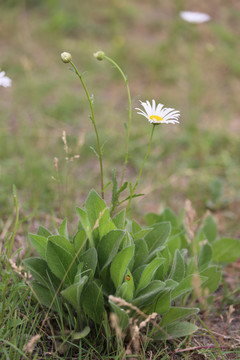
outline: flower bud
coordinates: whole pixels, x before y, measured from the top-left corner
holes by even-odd
[[[69,63],[72,59],[72,57],[70,53],[66,52],[62,52],[61,54],[61,58],[64,63]]]
[[[98,52],[94,53],[94,57],[98,60],[100,61],[103,60],[105,55],[103,51],[96,51]]]

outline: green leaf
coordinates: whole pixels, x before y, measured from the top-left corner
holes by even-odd
[[[122,211],[114,216],[112,220],[115,225],[117,228],[118,229],[122,229],[122,231],[125,227],[125,219],[126,211],[124,208]]]
[[[67,219],[65,218],[61,224],[59,230],[59,234],[67,239],[69,239],[68,234],[67,223]]]
[[[183,258],[179,250],[176,250],[172,266],[169,276],[169,278],[175,281],[179,282],[183,279],[185,272],[185,267]]]
[[[46,252],[48,239],[44,236],[32,234],[29,234],[30,240],[32,244],[35,248],[40,256],[41,257],[44,259],[46,258]]]
[[[95,282],[91,282],[84,290],[82,294],[81,299],[82,305],[85,312],[93,321],[99,324],[102,324],[102,322],[105,310],[104,309],[104,302],[103,295],[101,290]]]
[[[81,275],[87,275],[88,277],[92,277],[94,276],[97,265],[97,252],[95,248],[94,247],[87,250],[87,251],[80,256],[80,262],[82,262],[83,263]]]
[[[132,233],[134,234],[142,230],[141,226],[134,220],[132,222]]]
[[[172,300],[176,299],[186,293],[193,290],[194,286],[193,285],[193,273],[185,278],[173,289],[171,294]]]
[[[221,238],[213,243],[212,245],[213,253],[213,261],[217,263],[226,262],[224,263],[229,263],[237,261],[240,256],[240,241],[239,239],[229,238]]]
[[[165,261],[157,270],[154,277],[159,280],[164,280],[165,276],[168,271],[170,265],[171,259],[171,255],[169,251],[168,247],[165,247],[160,253],[159,251],[159,256],[165,259]]]
[[[165,260],[164,258],[155,258],[151,263],[147,265],[145,269],[143,271],[137,287],[136,292],[137,293],[142,289],[146,287],[149,283],[153,277],[157,269]]]
[[[73,337],[72,335],[73,340],[78,340],[83,338],[87,336],[90,332],[91,331],[89,326],[86,326],[81,332],[77,332],[73,333]]]
[[[50,307],[51,304],[54,297],[55,293],[44,286],[34,281],[31,282],[31,287],[35,296],[40,303],[45,306]],[[56,299],[52,305],[52,307],[51,308],[56,311],[58,307],[57,304],[57,297]]]
[[[49,240],[47,246],[46,257],[48,265],[52,272],[61,280],[65,278],[64,282],[67,284],[71,285],[73,283],[74,277],[76,273],[76,264],[73,260],[74,256],[58,243]],[[69,245],[73,245],[71,244],[69,243]]]
[[[92,233],[90,226],[89,220],[86,212],[82,209],[78,207],[77,206],[76,211],[78,216],[83,229],[87,235],[92,246],[93,246]]]
[[[203,289],[208,289],[208,292],[211,293],[215,291],[218,288],[221,277],[222,276],[221,271],[218,271],[217,266],[211,266],[200,272],[200,276],[206,277],[209,278],[205,281],[204,282],[202,286]]]
[[[160,294],[158,297],[156,302],[155,302],[151,312],[155,312],[159,314],[163,314],[167,312],[169,310],[171,302],[171,293],[170,289],[165,290],[165,288]]]
[[[217,225],[212,215],[211,215],[207,217],[204,222],[203,231],[209,242],[211,243],[216,239],[217,235]]]
[[[45,260],[40,258],[39,258],[34,257],[23,260],[23,262],[24,266],[30,271],[35,280],[39,282],[44,286],[51,289],[52,289],[53,286],[55,289],[58,289],[60,282],[58,278],[52,273]]]
[[[133,245],[123,249],[122,251],[117,254],[113,260],[111,265],[110,270],[111,277],[116,288],[116,290],[121,283],[122,283],[123,277],[128,265],[134,254],[134,245]]]
[[[89,194],[85,204],[86,210],[88,216],[89,222],[91,228],[94,232],[94,238],[98,243],[99,237],[101,238],[110,231],[116,229],[116,227],[112,221],[110,217],[109,210],[106,205],[103,199],[98,195],[96,191],[92,189]]]
[[[162,245],[164,245],[167,240],[171,230],[171,226],[169,222],[161,222],[163,223],[158,223],[153,225],[153,230],[148,233],[145,237],[145,240],[148,246],[149,252],[149,254],[153,252],[154,250],[159,249],[160,249]]]
[[[39,226],[37,234],[38,235],[48,238],[48,236],[51,236],[51,234],[47,229],[42,226]]]
[[[129,282],[123,282],[120,287],[118,287],[116,294],[116,296],[124,299],[129,302],[131,302],[133,297],[133,292],[132,287],[127,283]]]
[[[84,286],[88,279],[88,278],[89,277],[85,276],[81,278],[78,283],[74,283],[74,284],[61,291],[62,296],[73,306],[75,310],[79,311],[80,305],[80,297]]]
[[[85,230],[79,230],[76,234],[73,240],[75,251],[78,252],[79,250],[79,254],[80,254],[85,251],[86,247],[87,240],[87,236],[85,232]]]
[[[117,254],[119,247],[125,233],[123,230],[113,230],[109,232],[104,236],[103,236],[98,245],[98,258],[100,269],[107,266]]]
[[[188,322],[182,321],[170,325],[162,330],[154,334],[153,337],[154,340],[159,340],[176,339],[182,337],[188,336],[192,334],[198,330],[198,327],[194,324]]]
[[[148,248],[146,243],[144,239],[138,239],[134,241],[135,245],[134,265],[133,268],[136,269],[141,265],[144,264],[145,260],[147,259],[148,253]]]
[[[75,255],[75,250],[73,244],[69,242],[69,240],[63,236],[59,235],[53,235],[48,238],[48,240],[54,243],[68,252],[74,257]]]
[[[112,200],[111,202],[114,207],[115,204],[118,200],[118,188],[116,174],[116,169],[113,169],[112,172]]]
[[[160,326],[163,327],[177,321],[181,319],[184,319],[190,316],[197,314],[199,311],[199,309],[197,308],[190,308],[176,307],[172,307],[168,312],[164,314],[160,322]]]
[[[139,231],[134,233],[133,236],[134,239],[140,239],[145,237],[148,233],[152,231],[152,228],[146,228],[144,229],[143,229]]]
[[[124,330],[128,325],[129,323],[129,317],[124,309],[122,309],[113,302],[114,301],[109,300],[109,303],[112,310],[117,316],[118,318],[118,324],[120,328]]]
[[[209,243],[205,243],[207,244],[202,245],[200,249],[200,253],[198,259],[198,267],[199,271],[203,270],[204,268],[208,267],[209,264],[212,258],[213,250],[212,252],[212,247]]]
[[[140,306],[148,304],[149,302],[152,303],[156,297],[162,290],[165,286],[165,283],[161,281],[157,280],[153,280],[143,289],[140,291],[139,292],[137,296],[132,302],[134,305],[139,307]]]

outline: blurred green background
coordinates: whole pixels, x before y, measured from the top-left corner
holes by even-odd
[[[153,99],[181,111],[181,125],[159,126],[155,131],[153,145],[138,188],[145,196],[134,201],[133,213],[141,222],[144,212],[158,211],[167,206],[179,211],[183,207],[186,197],[191,200],[199,215],[203,215],[208,208],[213,210],[221,231],[229,235],[239,236],[239,213],[240,117],[240,52],[239,41],[240,5],[238,0],[184,1],[148,0],[142,1],[112,0],[71,1],[44,0],[1,0],[0,5],[0,67],[12,80],[12,88],[0,88],[0,206],[1,217],[0,226],[4,225],[13,212],[11,188],[13,183],[17,186],[21,207],[22,216],[31,216],[45,224],[52,218],[72,217],[76,203],[81,206],[92,186],[100,192],[98,160],[89,147],[97,145],[89,116],[89,107],[80,83],[73,72],[68,71],[69,66],[62,63],[60,57],[62,51],[72,52],[74,62],[82,73],[90,93],[94,95],[96,120],[104,147],[104,159],[105,183],[110,180],[112,167],[117,168],[119,176],[124,162],[124,124],[128,117],[127,96],[123,80],[117,71],[106,61],[99,62],[91,55],[98,50],[102,50],[119,64],[127,75],[133,100],[133,108],[139,106],[138,100]],[[133,112],[130,153],[127,175],[128,180],[135,181],[147,148],[151,127],[147,120]],[[186,23],[178,16],[181,10],[204,11],[212,16],[212,22],[198,25]],[[70,157],[79,153],[80,157],[72,162],[66,160],[62,137],[62,130],[66,131]],[[54,157],[58,157],[58,174],[54,166]],[[111,196],[111,187],[106,192],[107,202]]]

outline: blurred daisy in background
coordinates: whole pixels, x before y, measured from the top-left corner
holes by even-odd
[[[211,16],[205,13],[199,12],[185,11],[181,11],[180,13],[180,17],[187,22],[192,23],[198,24],[206,22],[210,20],[211,20]]]
[[[180,112],[172,108],[165,108],[164,105],[159,103],[157,106],[155,100],[152,100],[152,106],[149,101],[144,102],[140,101],[140,102],[143,107],[145,111],[139,108],[136,108],[136,110],[140,110],[137,113],[147,118],[150,123],[155,124],[165,123],[167,124],[171,123],[172,124],[179,123]]]
[[[5,76],[5,72],[3,71],[1,71],[0,74],[0,86],[6,87],[10,87],[12,82],[12,81],[9,77]]]

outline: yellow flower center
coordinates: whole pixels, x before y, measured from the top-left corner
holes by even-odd
[[[155,120],[160,122],[161,121],[163,120],[160,116],[156,115],[151,115],[150,118],[151,120]]]

